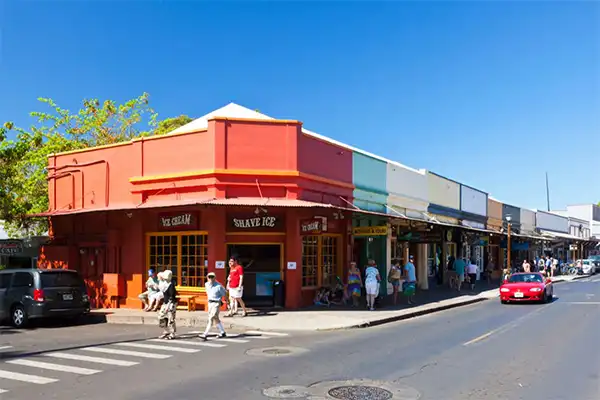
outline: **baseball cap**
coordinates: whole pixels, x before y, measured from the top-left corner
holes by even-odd
[[[207,274],[207,278],[215,278],[216,276],[214,272],[210,272]]]

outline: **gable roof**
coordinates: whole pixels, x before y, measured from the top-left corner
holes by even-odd
[[[250,109],[232,102],[197,119],[171,132],[168,134],[185,133],[189,133],[202,130],[208,128],[208,122],[211,118],[218,117],[267,120],[275,120],[275,118],[269,116]],[[422,174],[426,171],[412,168],[399,163],[368,152],[343,143],[309,130],[302,128],[302,133],[307,135],[352,151],[375,159],[387,163],[393,164]]]

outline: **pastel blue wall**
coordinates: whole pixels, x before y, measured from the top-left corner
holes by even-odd
[[[386,213],[387,191],[387,163],[360,153],[353,152],[353,183],[356,188],[354,191],[354,204],[358,207],[365,210],[382,212]]]

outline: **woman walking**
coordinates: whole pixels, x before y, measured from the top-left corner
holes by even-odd
[[[165,339],[170,340],[175,338],[176,328],[176,307],[177,299],[176,301],[177,294],[172,277],[172,271],[168,270],[162,271],[162,277],[167,283],[164,293],[164,301],[158,313],[159,326],[163,329],[163,333],[158,337],[161,339]]]
[[[350,267],[348,273],[348,286],[347,290],[350,297],[351,295],[353,307],[358,307],[361,296],[361,292],[363,285],[361,274],[360,270],[357,267],[356,262],[351,262]]]
[[[374,260],[370,259],[368,262],[368,265],[365,271],[365,286],[366,290],[367,306],[371,311],[375,311],[375,300],[379,293],[379,286],[381,279],[378,268],[377,268]]]
[[[397,300],[400,283],[402,275],[402,269],[401,271],[400,261],[397,259],[392,260],[392,264],[389,275],[388,280],[391,284],[393,289],[393,304],[397,306]]]

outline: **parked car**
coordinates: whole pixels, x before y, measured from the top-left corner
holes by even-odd
[[[541,273],[516,273],[511,275],[508,279],[504,281],[500,288],[500,299],[503,304],[510,302],[526,302],[530,301],[549,302],[553,300],[553,284],[550,278],[546,279]]]
[[[0,270],[0,321],[10,320],[13,326],[20,328],[26,326],[29,320],[38,318],[59,317],[78,317],[90,312],[90,303],[85,284],[78,272],[71,270],[11,269]]]
[[[587,258],[590,260],[594,263],[595,267],[595,273],[600,273],[600,255],[592,255]]]
[[[575,265],[579,265],[579,262],[581,262],[581,270],[578,272],[581,274],[592,274],[596,273],[596,264],[593,260],[589,259],[586,259],[582,260],[577,260]]]

